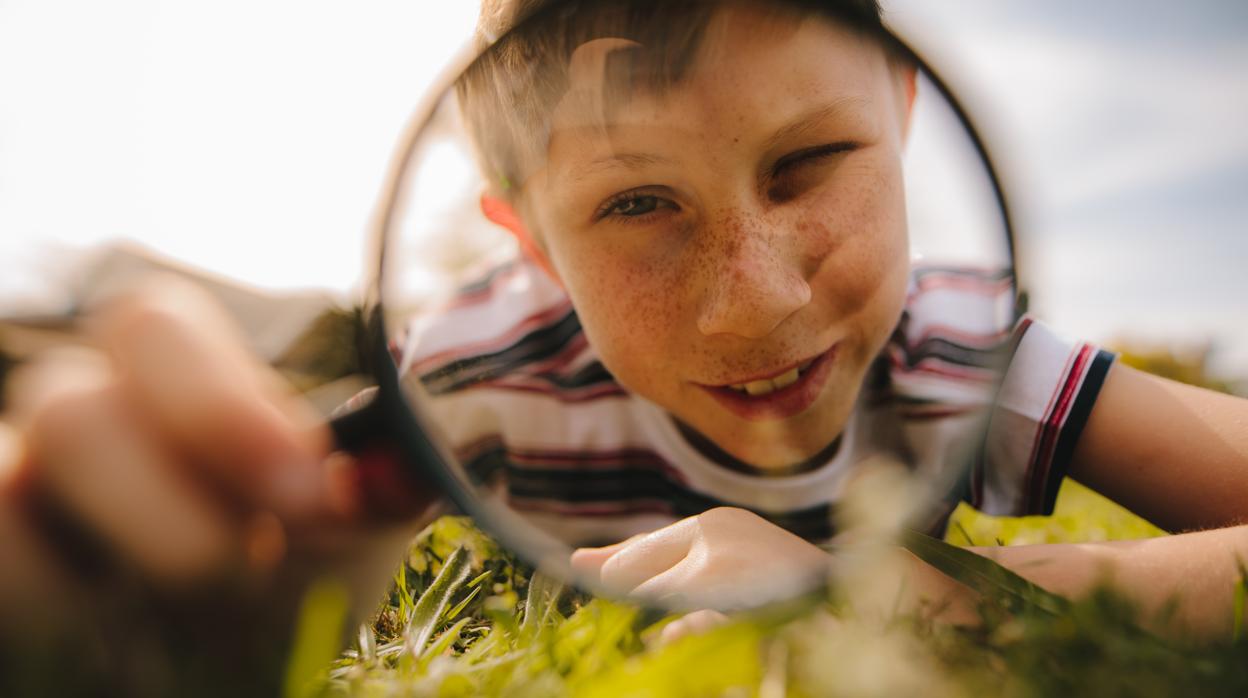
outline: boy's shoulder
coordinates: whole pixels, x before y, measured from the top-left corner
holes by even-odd
[[[624,392],[592,353],[567,293],[539,267],[521,256],[498,264],[482,272],[442,300],[412,317],[401,340],[400,371],[404,376],[416,376],[431,395],[444,395],[472,387],[485,387],[543,393],[570,402]]]

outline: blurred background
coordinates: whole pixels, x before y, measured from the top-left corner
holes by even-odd
[[[300,375],[350,373],[349,358],[327,356],[326,344],[308,345],[307,324],[330,313],[336,332],[356,321],[348,310],[359,297],[369,251],[366,230],[393,146],[420,95],[470,33],[477,3],[237,1],[200,4],[129,0],[108,3],[0,0],[0,318],[0,348],[12,361],[55,339],[64,318],[99,293],[141,269],[171,267],[202,277],[241,318],[264,356]],[[1248,392],[1248,239],[1243,221],[1248,217],[1248,40],[1248,4],[1217,1],[1129,0],[1026,2],[1022,0],[884,0],[889,21],[938,68],[967,102],[1005,177],[1019,226],[1023,279],[1031,293],[1033,312],[1067,334],[1088,338],[1242,394]],[[354,388],[348,384],[325,393],[326,406]]]

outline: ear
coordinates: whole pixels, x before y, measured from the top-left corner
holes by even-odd
[[[915,65],[907,62],[896,65],[897,78],[900,98],[899,105],[902,109],[901,135],[903,143],[907,142],[913,113],[913,108],[917,90],[917,69]]]
[[[504,228],[513,235],[520,247],[523,254],[544,270],[549,277],[562,287],[562,283],[548,257],[529,232],[511,204],[502,198],[484,192],[480,198],[481,211],[488,220]]]

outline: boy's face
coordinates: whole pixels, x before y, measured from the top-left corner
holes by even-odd
[[[625,101],[605,96],[603,61],[630,42],[606,38],[586,45],[572,57],[569,93],[554,111],[547,163],[523,184],[518,207],[571,296],[592,345],[621,384],[662,407],[736,457],[761,467],[787,466],[817,454],[841,433],[869,366],[895,327],[904,303],[909,263],[900,155],[909,107],[905,78],[875,42],[815,17],[799,22],[735,8],[715,14],[688,74],[662,91],[635,91]]]

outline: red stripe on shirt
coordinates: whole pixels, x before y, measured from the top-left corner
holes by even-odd
[[[1025,494],[1026,512],[1039,511],[1038,502],[1043,501],[1045,483],[1052,464],[1052,459],[1055,447],[1071,405],[1072,405],[1088,363],[1094,351],[1089,345],[1083,343],[1075,353],[1065,380],[1061,384],[1055,401],[1051,401],[1051,408],[1045,421],[1041,437],[1034,450],[1028,474],[1024,481],[1029,489]]]
[[[574,504],[556,500],[543,500],[509,496],[507,497],[509,507],[515,510],[548,513],[564,516],[606,517],[648,514],[661,514],[675,517],[675,510],[672,504],[663,500],[654,499],[648,500],[636,500],[625,503],[584,503]]]
[[[1012,277],[1007,277],[1003,279],[989,279],[952,275],[930,275],[921,277],[916,281],[914,289],[908,295],[908,302],[927,292],[944,289],[952,289],[987,296],[1002,294],[1013,289],[1014,281]]]
[[[537,467],[548,469],[587,470],[607,470],[618,469],[649,470],[663,473],[670,481],[683,485],[688,484],[685,475],[669,464],[667,460],[654,451],[642,448],[624,448],[597,450],[546,448],[507,448],[503,439],[495,434],[474,441],[459,450],[460,458],[467,462],[492,450],[506,450],[508,461],[518,468]]]
[[[998,378],[998,373],[985,369],[980,369],[958,365],[933,356],[921,359],[912,366],[906,364],[900,347],[893,345],[887,349],[889,361],[895,373],[925,373],[984,383],[994,383]]]
[[[497,379],[482,381],[468,385],[458,391],[486,389],[532,393],[554,398],[563,403],[576,404],[604,398],[626,397],[628,393],[615,382],[601,382],[575,389],[563,388],[545,379],[514,376],[504,376]]]

